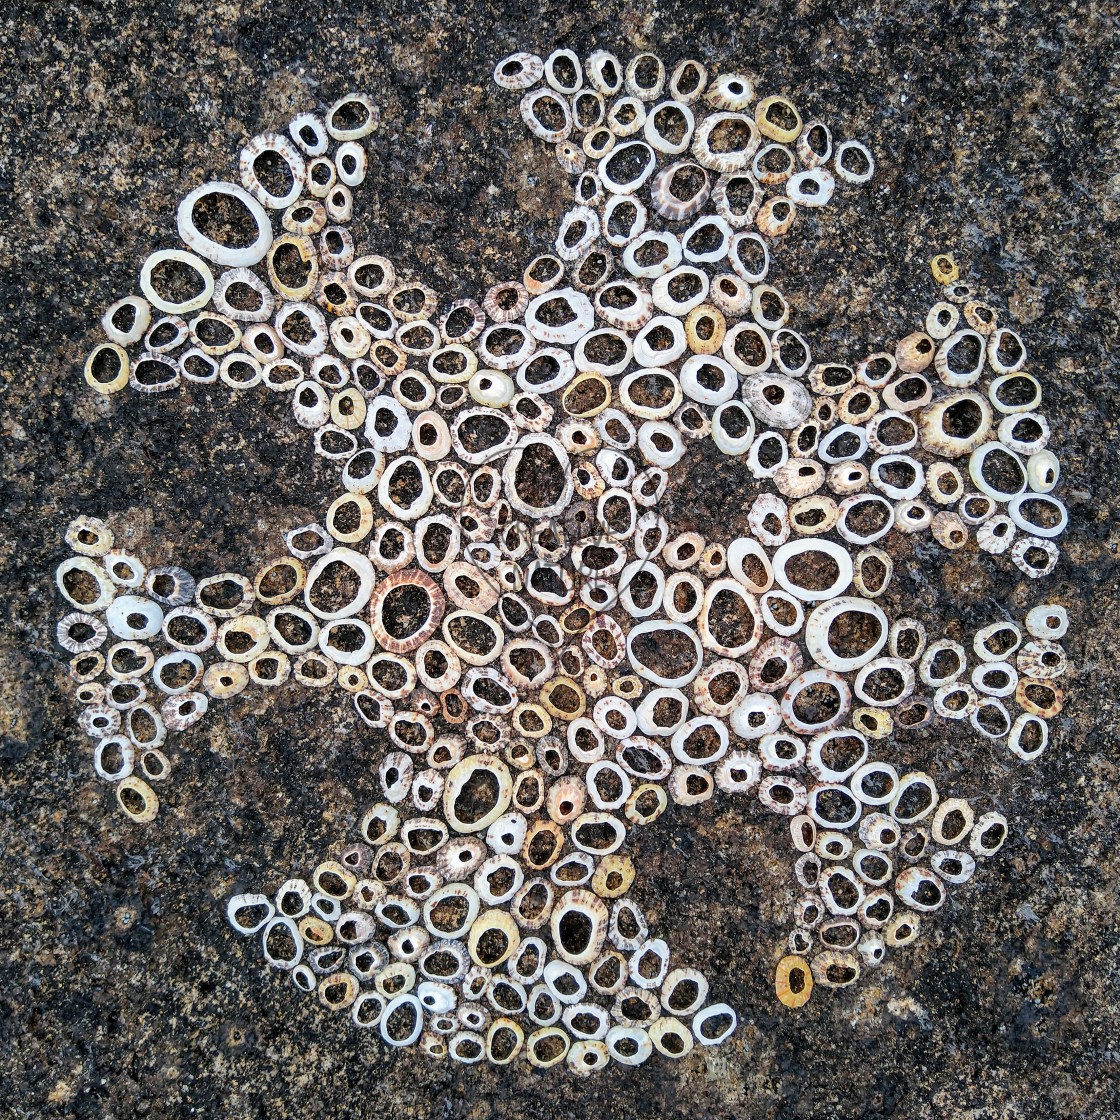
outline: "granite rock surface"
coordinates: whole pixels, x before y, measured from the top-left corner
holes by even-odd
[[[1120,163],[1117,9],[1100,0],[1032,4],[947,2],[726,4],[477,0],[473,3],[149,0],[147,4],[13,0],[0,15],[0,443],[4,459],[0,519],[0,1117],[159,1117],[629,1117],[1102,1118],[1119,1115],[1118,915],[1120,528],[1120,325],[1117,312]],[[105,306],[134,289],[139,264],[151,249],[174,246],[174,205],[196,183],[231,175],[244,140],[360,87],[382,106],[371,175],[358,195],[357,238],[441,292],[475,296],[543,250],[569,200],[566,177],[522,129],[514,99],[489,81],[494,61],[513,50],[561,46],[699,58],[716,67],[743,69],[872,146],[880,169],[870,188],[821,213],[782,246],[773,273],[818,351],[854,359],[915,328],[935,295],[926,262],[943,250],[1024,335],[1044,383],[1072,523],[1049,591],[1070,610],[1068,700],[1043,758],[1032,766],[952,733],[932,741],[935,777],[987,798],[1013,821],[1006,849],[930,923],[922,939],[852,990],[819,993],[796,1015],[772,999],[772,968],[790,888],[768,832],[728,800],[714,800],[636,838],[637,893],[654,925],[740,1011],[741,1029],[726,1046],[578,1081],[567,1075],[432,1063],[416,1052],[394,1052],[317,1008],[229,932],[219,903],[231,890],[297,873],[350,833],[373,788],[368,757],[351,712],[286,691],[267,699],[247,693],[180,739],[174,781],[156,825],[138,830],[113,809],[111,792],[93,776],[53,625],[61,610],[52,582],[67,522],[81,511],[108,517],[127,548],[204,573],[249,566],[273,552],[279,529],[317,516],[330,473],[283,422],[284,402],[205,386],[167,399],[124,393],[105,402],[84,391],[80,370]],[[911,544],[896,557],[899,595],[967,632],[1039,593],[979,558]],[[735,473],[713,460],[693,466],[669,519],[710,533],[744,516]]]

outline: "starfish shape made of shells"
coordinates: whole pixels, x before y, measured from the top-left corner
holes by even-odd
[[[238,182],[204,183],[177,210],[182,249],[155,251],[140,270],[140,292],[110,306],[84,374],[95,392],[168,393],[217,380],[235,393],[283,393],[318,454],[338,465],[341,486],[318,523],[291,528],[260,572],[195,575],[118,551],[108,523],[86,515],[72,522],[56,584],[72,610],[58,622],[97,771],[131,821],[152,822],[173,769],[168,746],[219,702],[249,688],[300,687],[345,693],[368,730],[381,792],[351,841],[302,877],[229,898],[228,917],[296,987],[389,1043],[464,1062],[566,1064],[578,1074],[722,1043],[736,1028],[736,1011],[709,998],[709,980],[652,934],[634,899],[630,832],[716,796],[773,819],[797,884],[786,946],[774,950],[776,996],[792,1009],[818,989],[846,986],[918,937],[924,922],[1004,844],[1009,822],[888,761],[895,733],[952,719],[1028,762],[1040,756],[1062,702],[1064,608],[1042,602],[1019,622],[997,619],[963,644],[882,609],[898,534],[929,534],[945,550],[977,548],[1035,578],[1051,572],[1067,513],[1053,493],[1059,472],[1023,341],[959,280],[951,258],[933,259],[936,299],[916,331],[853,364],[817,360],[768,275],[773,244],[796,227],[797,215],[873,178],[873,154],[734,72],[711,77],[704,65],[557,51],[547,59],[521,52],[497,64],[494,81],[519,95],[522,118],[573,178],[575,199],[548,251],[482,297],[448,304],[381,256],[358,253],[348,227],[379,111],[357,93],[243,149]],[[705,440],[741,462],[749,535],[719,540],[673,529],[658,510],[692,447]],[[247,246],[203,232],[200,203],[241,207],[257,234]]]

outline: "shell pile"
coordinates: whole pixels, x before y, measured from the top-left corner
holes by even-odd
[[[937,299],[912,334],[851,364],[819,358],[791,324],[795,310],[769,279],[771,250],[800,214],[873,177],[872,153],[733,71],[713,78],[701,63],[556,51],[547,60],[522,52],[498,63],[494,81],[521,94],[521,116],[573,178],[575,198],[550,250],[481,298],[448,303],[377,255],[359,253],[347,228],[379,113],[359,94],[250,142],[240,154],[240,182],[208,182],[187,195],[177,213],[183,248],[152,253],[140,272],[140,292],[110,306],[83,374],[95,392],[171,393],[199,381],[284,394],[319,455],[338,464],[341,488],[318,522],[290,529],[275,557],[252,576],[226,572],[202,578],[119,551],[105,521],[83,516],[71,523],[56,585],[71,609],[58,623],[98,774],[132,821],[152,822],[173,767],[167,743],[242,689],[292,685],[345,692],[365,727],[380,790],[351,843],[302,877],[228,899],[228,917],[294,985],[388,1042],[465,1062],[562,1064],[581,1074],[719,1043],[733,1033],[737,1015],[649,929],[631,891],[630,830],[718,795],[782,818],[797,888],[787,947],[775,953],[777,997],[796,1008],[818,987],[847,986],[918,936],[924,922],[1005,842],[1008,821],[938,789],[930,774],[895,765],[892,733],[954,719],[1026,762],[1040,756],[1061,703],[1066,612],[1056,603],[992,622],[963,644],[882,609],[898,534],[927,534],[944,550],[980,550],[1034,578],[1053,570],[1067,511],[1053,492],[1059,473],[1023,340],[962,282],[950,257],[933,259]],[[706,440],[739,463],[749,535],[711,539],[667,525],[659,506],[694,444]],[[203,218],[214,205],[235,206],[254,232],[229,245]]]

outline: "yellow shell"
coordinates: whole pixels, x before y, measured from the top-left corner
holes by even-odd
[[[802,957],[795,955],[786,955],[778,964],[775,976],[775,990],[778,998],[785,1006],[795,1009],[803,1006],[811,997],[813,986],[813,979],[808,962]]]
[[[943,286],[955,282],[960,276],[959,268],[953,257],[947,254],[937,254],[930,262],[931,271],[934,279],[938,284]]]

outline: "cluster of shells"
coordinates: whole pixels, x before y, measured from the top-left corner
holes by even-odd
[[[378,255],[359,255],[347,228],[378,110],[361,94],[251,141],[240,155],[240,183],[210,182],[189,193],[177,211],[182,248],[152,253],[135,294],[109,307],[84,377],[96,392],[168,392],[197,381],[285,394],[318,454],[340,466],[341,490],[319,521],[284,533],[285,551],[251,576],[227,572],[203,578],[120,551],[106,522],[84,515],[71,524],[57,588],[73,609],[58,622],[98,773],[132,821],[153,821],[172,763],[163,748],[222,698],[288,683],[347,692],[365,729],[380,792],[351,843],[304,877],[227,901],[234,930],[259,936],[266,963],[385,1041],[463,1062],[566,1064],[578,1074],[723,1042],[737,1023],[698,970],[676,964],[633,900],[628,830],[719,795],[748,800],[786,822],[798,894],[775,982],[782,1003],[800,1007],[816,986],[844,987],[918,936],[923,921],[1005,841],[1007,820],[940,792],[930,774],[888,762],[894,732],[954,719],[1027,762],[1041,755],[1062,700],[1064,608],[1051,603],[980,629],[967,645],[885,612],[892,535],[927,533],[945,549],[979,548],[1037,578],[1053,569],[1067,511],[1052,493],[1060,473],[1022,339],[966,287],[947,256],[931,265],[940,290],[920,329],[853,364],[816,360],[769,275],[771,243],[843,185],[869,181],[873,156],[779,96],[757,98],[750,78],[683,61],[670,74],[659,59],[557,51],[546,60],[522,52],[498,63],[495,82],[522,93],[521,116],[573,177],[575,198],[550,251],[483,297],[447,304]],[[740,462],[748,535],[723,540],[673,530],[659,506],[691,444],[704,439]],[[217,199],[242,207],[257,231],[247,246],[204,233],[197,207]]]

